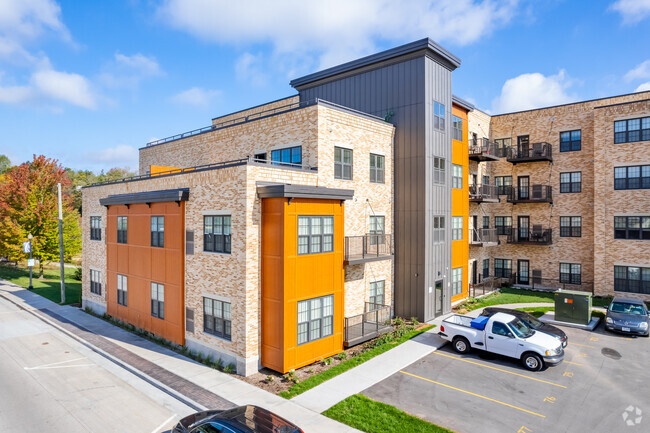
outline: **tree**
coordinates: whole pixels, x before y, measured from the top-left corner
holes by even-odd
[[[32,247],[32,255],[40,261],[40,274],[43,274],[43,264],[58,258],[59,254],[58,235],[58,211],[57,182],[62,184],[63,221],[64,231],[63,235],[66,257],[77,255],[81,250],[81,230],[79,224],[79,215],[73,205],[73,198],[70,193],[71,182],[65,170],[54,160],[41,156],[34,155],[33,160],[14,167],[4,175],[4,181],[0,186],[0,255],[11,257],[19,257],[23,254],[21,248],[29,233],[33,234]]]
[[[71,183],[69,191],[73,198],[74,208],[78,210],[81,215],[82,211],[82,193],[81,188],[98,182],[115,181],[127,177],[135,176],[135,174],[126,168],[112,168],[106,173],[102,170],[100,174],[96,176],[91,170],[80,170],[76,171],[67,167],[66,170],[67,174],[71,181]]]
[[[11,163],[9,159],[6,155],[0,155],[0,175],[2,175],[11,167]]]

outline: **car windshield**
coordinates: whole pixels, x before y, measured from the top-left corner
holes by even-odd
[[[528,338],[535,332],[524,323],[524,322],[517,318],[514,319],[514,320],[508,323],[509,326],[518,337],[523,338]]]
[[[642,305],[623,302],[612,302],[609,309],[613,312],[620,313],[636,315],[645,315],[647,314],[645,309]]]
[[[535,317],[529,314],[526,314],[525,316],[520,319],[525,322],[528,326],[534,329],[538,329],[542,327],[543,323]]]

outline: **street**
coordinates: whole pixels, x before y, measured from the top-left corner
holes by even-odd
[[[43,432],[167,432],[182,417],[194,411],[190,408],[84,346],[59,330],[42,321],[33,315],[0,298],[0,383],[2,387],[0,394],[0,431]]]

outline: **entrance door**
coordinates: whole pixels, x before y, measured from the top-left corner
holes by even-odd
[[[479,241],[478,230],[478,216],[473,214],[472,219],[472,226],[471,228],[472,238],[474,242],[478,242]]]
[[[435,316],[437,317],[443,314],[443,280],[437,280],[435,283]]]
[[[472,268],[472,284],[478,284],[478,274],[477,263],[479,263],[475,260],[471,262]]]
[[[517,266],[517,270],[518,280],[519,284],[529,284],[529,261],[527,260],[518,260]]]
[[[517,139],[517,145],[519,156],[520,158],[524,158],[529,157],[530,153],[530,148],[529,137],[530,136],[527,135],[523,136],[518,136]]]
[[[529,221],[529,216],[518,216],[518,241],[528,241],[529,239],[530,228]]]
[[[517,178],[518,186],[518,199],[521,200],[528,200],[530,196],[529,176],[520,176]]]

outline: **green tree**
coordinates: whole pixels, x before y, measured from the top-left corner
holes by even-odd
[[[4,181],[0,186],[0,255],[11,257],[22,257],[22,243],[30,232],[33,236],[32,245],[32,255],[39,260],[41,276],[43,271],[43,264],[59,258],[58,231],[58,210],[57,183],[61,183],[62,191],[64,238],[65,253],[68,258],[79,254],[81,250],[81,232],[78,213],[73,207],[73,198],[70,193],[71,182],[65,170],[54,160],[41,156],[34,155],[33,160],[12,168],[4,176]]]
[[[2,175],[11,167],[11,163],[9,159],[6,155],[0,155],[0,175]]]

